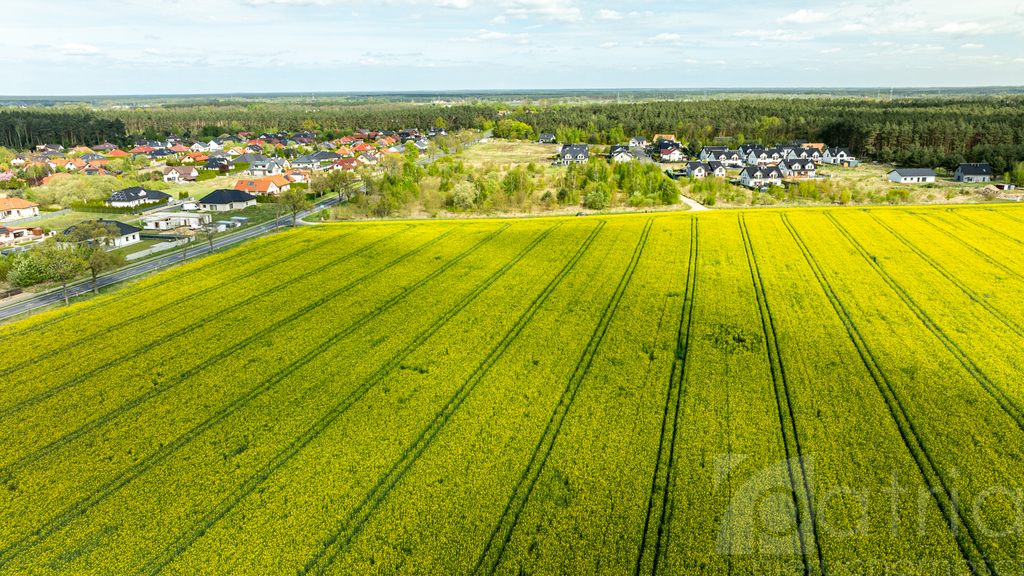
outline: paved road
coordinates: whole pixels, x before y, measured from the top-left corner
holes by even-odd
[[[121,269],[98,279],[98,285],[102,287],[150,273],[157,269],[181,262],[182,254],[176,249],[173,253]],[[0,308],[0,321],[23,313],[63,301],[63,290],[58,288]],[[275,223],[271,221],[214,240],[214,249],[220,249],[264,234],[275,227]],[[93,287],[91,278],[68,286],[68,298],[91,292]],[[206,242],[194,242],[189,245],[188,257],[204,254],[210,252],[210,244]],[[315,203],[311,211],[298,214],[300,219],[320,209],[337,204],[337,198],[325,198]],[[291,216],[281,218],[281,226],[291,224]]]
[[[180,251],[176,250],[172,253],[138,264],[126,267],[98,279],[98,286],[105,287],[132,278],[147,274],[160,268],[180,262],[182,258]],[[63,289],[57,288],[33,297],[0,307],[0,321],[14,316],[63,301]],[[230,235],[214,242],[214,249],[220,249],[263,234],[274,227],[274,222],[269,222]],[[92,292],[93,286],[91,278],[68,285],[68,298]],[[299,213],[300,226],[303,218],[326,207],[338,204],[337,197],[324,196],[310,211]],[[201,242],[190,245],[188,252],[190,256],[204,254],[210,251],[209,243]],[[423,165],[434,161],[448,154],[442,154],[436,157],[421,159],[418,164]],[[281,219],[281,226],[291,224],[291,216]],[[479,143],[480,139],[467,144],[467,147]],[[489,138],[492,133],[488,132],[482,139]]]

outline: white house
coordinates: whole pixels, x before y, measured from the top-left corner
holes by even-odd
[[[189,166],[168,166],[163,169],[163,178],[165,182],[173,183],[180,182],[194,182],[198,176],[198,172],[195,167]]]
[[[744,158],[742,154],[739,150],[724,150],[720,151],[714,151],[708,154],[708,161],[717,161],[726,167],[739,168],[743,166],[744,162]]]
[[[740,184],[749,187],[759,187],[773,185],[781,185],[782,173],[777,166],[751,166],[743,169],[740,173]]]
[[[990,182],[993,174],[989,163],[963,163],[959,165],[954,174],[955,181],[960,182],[969,183]]]
[[[0,196],[0,221],[21,219],[39,215],[38,204],[16,197],[12,197]]]
[[[822,162],[829,164],[840,164],[844,162],[854,161],[856,158],[850,154],[849,148],[827,148],[822,156]]]
[[[283,172],[282,166],[275,162],[270,160],[260,161],[251,163],[247,173],[253,176],[260,177],[282,174]]]
[[[706,161],[713,152],[719,152],[728,150],[728,146],[705,146],[701,149],[700,156],[701,161]]]
[[[610,158],[613,163],[629,162],[635,159],[628,146],[617,145],[610,147]]]
[[[142,229],[121,222],[99,219],[94,222],[106,225],[112,225],[117,228],[119,235],[113,242],[113,248],[120,248],[134,244],[141,241],[139,234]],[[64,234],[68,235],[72,233],[75,227],[75,225],[64,230]],[[93,221],[88,221],[87,224]]]
[[[681,162],[685,157],[679,148],[673,148],[669,149],[662,150],[661,155],[661,160],[664,162]]]
[[[726,171],[720,162],[715,161],[701,162],[693,161],[687,163],[686,172],[686,177],[697,178],[702,178],[711,176],[716,177],[726,177]]]
[[[816,178],[816,167],[812,159],[794,159],[792,160],[784,160],[777,165],[783,175],[788,178]]]
[[[629,142],[629,146],[634,147],[638,146],[641,147],[646,147],[648,142],[644,136],[638,136],[631,138]]]
[[[220,189],[212,192],[198,201],[203,210],[212,211],[222,211],[239,210],[251,206],[255,206],[257,203],[256,197],[244,191],[229,189]]]
[[[583,164],[589,161],[589,146],[584,144],[569,144],[561,147],[559,154],[559,158],[555,163],[556,165]]]
[[[144,204],[165,201],[171,197],[167,194],[159,191],[149,190],[139,187],[131,187],[114,192],[104,201],[108,206],[115,207],[135,207]]]
[[[920,169],[898,168],[889,172],[888,176],[890,181],[897,183],[933,183],[936,179],[936,173],[930,169]]]

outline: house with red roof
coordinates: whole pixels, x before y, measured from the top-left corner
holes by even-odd
[[[281,191],[275,182],[265,178],[266,179],[242,180],[237,181],[234,189],[240,191],[256,195],[278,195]]]
[[[5,220],[15,220],[39,215],[38,204],[29,201],[18,197],[0,197],[0,221]]]
[[[122,158],[131,156],[132,155],[119,149],[115,149],[109,153],[109,156],[116,158]]]

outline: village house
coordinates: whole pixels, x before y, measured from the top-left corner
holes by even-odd
[[[237,181],[234,189],[240,191],[255,195],[276,195],[280,193],[280,190],[274,182],[266,179],[255,179],[253,180],[243,180]]]
[[[39,216],[38,204],[16,197],[12,197],[0,196],[0,221],[16,220],[35,216]]]
[[[145,204],[162,202],[169,199],[170,195],[159,191],[149,190],[139,187],[132,187],[113,192],[112,195],[105,200],[105,204],[109,206],[121,208],[126,207],[136,207]]]
[[[122,248],[142,241],[139,235],[142,229],[121,222],[99,219],[94,222],[105,225],[112,225],[117,228],[119,236],[113,239],[113,248]],[[64,235],[71,235],[76,227],[72,226],[64,230]],[[88,221],[82,224],[90,223],[93,221]]]
[[[812,160],[808,159],[794,159],[792,160],[785,160],[781,162],[777,166],[785,177],[790,178],[816,178],[816,166]]]
[[[685,175],[690,178],[719,177],[725,177],[727,174],[725,167],[718,161],[710,160],[706,162],[694,161],[688,162],[685,171]]]
[[[782,175],[781,171],[775,166],[770,165],[768,166],[753,166],[743,168],[740,173],[740,184],[747,187],[758,188],[773,185],[781,185]]]
[[[821,158],[822,163],[831,164],[839,164],[856,160],[848,148],[827,148]]]
[[[198,176],[198,172],[195,167],[187,166],[171,166],[163,168],[163,176],[164,182],[174,183],[183,182],[194,182]]]
[[[932,169],[920,169],[898,168],[888,172],[888,177],[891,182],[898,183],[934,183],[937,175]]]
[[[559,152],[559,157],[554,164],[566,166],[572,164],[583,164],[589,161],[589,147],[584,144],[571,144],[562,146]]]
[[[990,182],[993,174],[989,163],[960,163],[954,174],[954,180],[958,182],[969,183],[979,183]]]
[[[251,206],[255,206],[257,202],[256,197],[242,190],[237,189],[237,184],[235,190],[225,189],[216,190],[199,200],[200,205],[203,210],[220,212],[234,210],[239,210]]]
[[[660,153],[662,162],[682,162],[686,157],[678,147],[673,147],[662,149]]]

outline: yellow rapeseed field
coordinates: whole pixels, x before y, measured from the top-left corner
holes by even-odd
[[[1024,207],[1000,206],[796,209],[455,222],[408,221],[304,227],[184,266],[88,302],[31,318],[0,329],[0,575],[253,574],[969,574],[1024,574],[1024,269]]]

